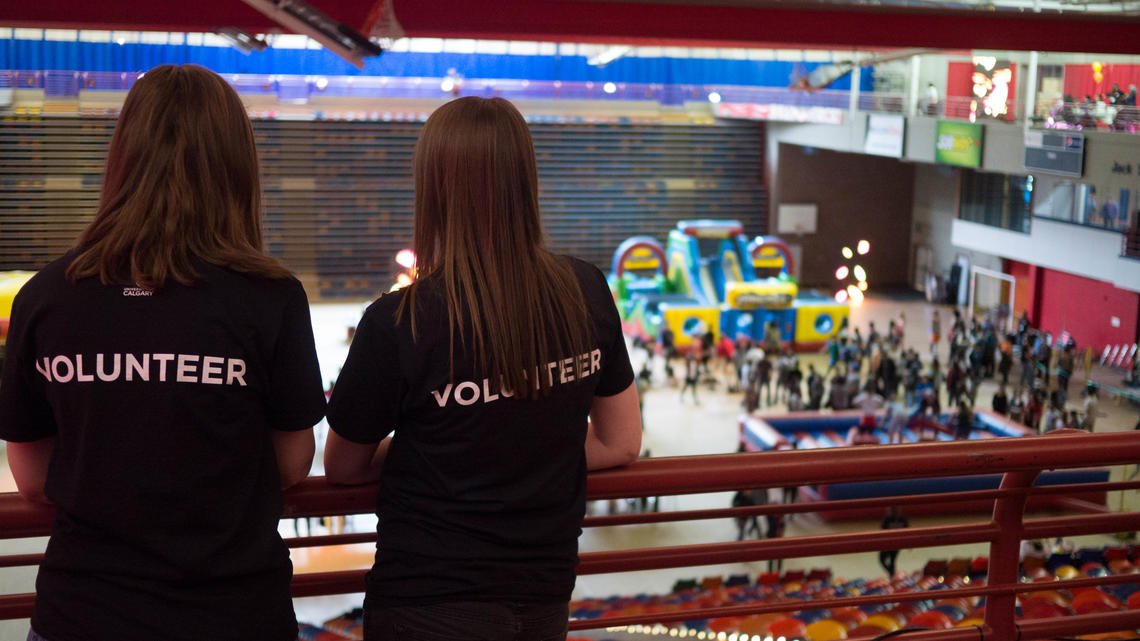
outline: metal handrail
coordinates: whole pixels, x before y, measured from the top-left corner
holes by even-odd
[[[621,524],[797,512],[840,508],[993,499],[993,518],[957,525],[836,534],[583,553],[578,571],[581,575],[880,550],[989,542],[990,560],[986,584],[937,591],[939,598],[986,596],[985,626],[908,635],[911,639],[980,639],[987,641],[1140,627],[1140,610],[1027,621],[1014,620],[1015,596],[1026,591],[1074,588],[1136,581],[1136,576],[1111,576],[1029,584],[1018,583],[1019,545],[1022,539],[1140,530],[1140,513],[1117,513],[1024,519],[1026,498],[1039,494],[1078,494],[1094,491],[1136,489],[1137,482],[1095,483],[1033,488],[1033,481],[1041,470],[1136,463],[1140,458],[1140,432],[1093,434],[1061,430],[1047,436],[813,450],[781,451],[641,460],[623,468],[592,473],[587,484],[588,499],[604,499],[706,493],[741,489],[891,479],[905,479],[1004,473],[1004,481],[998,490],[783,505],[590,518],[583,525],[597,527]],[[319,478],[309,478],[285,494],[285,518],[370,513],[374,508],[376,486],[336,487]],[[794,611],[805,607],[805,602],[755,603],[572,622],[571,629],[672,622],[699,618]],[[0,494],[0,539],[48,535],[53,514],[52,507],[28,504],[14,494]],[[293,594],[298,597],[363,591],[364,570],[298,574],[293,580]],[[930,593],[907,593],[811,600],[811,609],[926,600]],[[27,617],[31,612],[34,594],[0,595],[0,618]],[[310,546],[374,540],[373,533],[291,539],[292,544]],[[0,560],[11,566],[39,560],[32,555],[15,555]]]

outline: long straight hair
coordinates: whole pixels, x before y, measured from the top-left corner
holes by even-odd
[[[538,200],[538,179],[532,139],[524,118],[510,102],[499,98],[464,97],[443,105],[426,121],[413,157],[416,277],[398,311],[399,317],[410,316],[412,332],[416,337],[416,301],[425,282],[438,279],[448,314],[451,363],[454,374],[456,338],[473,353],[475,369],[496,380],[518,397],[535,398],[550,391],[545,365],[555,360],[575,357],[585,352],[593,337],[582,291],[569,261],[545,250]]]
[[[71,280],[98,275],[103,283],[133,284],[152,289],[162,288],[169,279],[190,285],[198,276],[192,263],[193,257],[240,272],[271,278],[287,277],[290,272],[263,252],[261,224],[261,193],[258,163],[251,124],[238,94],[217,74],[196,65],[163,65],[146,72],[132,87],[124,103],[108,151],[99,206],[94,219],[79,238],[79,253],[66,272]]]

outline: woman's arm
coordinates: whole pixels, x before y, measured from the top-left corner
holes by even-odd
[[[28,501],[40,503],[50,503],[43,491],[55,442],[55,436],[29,442],[7,442],[8,461],[20,495]]]
[[[271,430],[271,436],[276,456],[282,490],[287,489],[307,477],[310,471],[315,452],[315,440],[313,427],[304,430],[294,431]]]
[[[360,444],[341,437],[334,430],[329,430],[324,452],[324,462],[326,477],[330,483],[341,485],[360,485],[379,481],[392,436],[386,437],[377,444]]]
[[[590,420],[585,446],[588,469],[593,470],[625,465],[637,459],[641,451],[642,425],[636,385],[631,383],[626,389],[613,396],[596,396],[591,407]]]

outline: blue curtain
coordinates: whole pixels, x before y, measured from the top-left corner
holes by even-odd
[[[582,56],[527,56],[478,54],[386,52],[377,58],[369,58],[362,72],[325,50],[269,49],[247,55],[231,48],[181,45],[127,44],[0,39],[0,69],[120,72],[141,72],[161,64],[196,63],[220,73],[347,76],[444,77],[449,69],[454,69],[467,78],[525,79],[537,81],[650,83],[684,85],[736,85],[786,88],[798,71],[805,74],[821,64],[712,59],[644,58],[621,58],[602,68],[590,66]],[[868,92],[873,89],[873,70],[867,68],[862,75],[861,89]],[[850,90],[850,77],[845,77],[833,84],[830,89]]]

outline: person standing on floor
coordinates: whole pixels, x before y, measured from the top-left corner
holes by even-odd
[[[1084,413],[1081,428],[1091,432],[1095,432],[1095,425],[1099,412],[1099,393],[1098,388],[1094,382],[1087,385],[1086,398],[1084,404]]]
[[[699,400],[697,397],[697,389],[701,374],[702,369],[701,362],[699,355],[701,351],[701,340],[694,337],[690,350],[686,353],[684,363],[684,375],[683,384],[678,398],[683,401],[686,390],[691,390],[692,397],[695,404],[699,405]]]
[[[970,405],[964,399],[958,406],[954,424],[955,428],[954,438],[957,440],[969,440],[971,434],[973,429],[974,417],[973,411]]]
[[[365,311],[329,404],[330,431],[324,457],[329,482],[340,484],[380,483],[377,503],[379,542],[375,562],[367,579],[364,607],[364,639],[380,641],[442,637],[450,640],[565,639],[569,599],[574,586],[578,536],[585,509],[586,471],[633,463],[641,449],[641,429],[634,378],[614,301],[601,270],[583,261],[553,254],[546,247],[540,218],[536,161],[528,125],[515,107],[501,98],[463,97],[440,106],[425,123],[413,155],[416,280],[406,288],[382,296]]]
[[[661,346],[664,362],[664,369],[668,382],[672,385],[675,378],[675,372],[672,364],[677,355],[674,332],[667,324],[663,324],[659,336],[659,343]]]
[[[890,506],[887,514],[882,521],[880,528],[884,530],[905,528],[909,527],[909,522],[906,517],[901,514],[897,506]],[[879,561],[889,577],[893,577],[896,570],[896,561],[900,550],[883,550],[879,552]]]
[[[325,400],[305,292],[300,282],[264,251],[260,181],[254,133],[242,100],[224,79],[202,67],[162,65],[137,78],[124,101],[108,150],[98,208],[75,248],[40,270],[15,297],[0,390],[0,429],[17,487],[27,499],[55,504],[54,525],[38,574],[31,640],[199,641],[203,639],[291,641],[298,637],[290,591],[292,564],[277,527],[282,516],[282,490],[308,475],[315,448],[313,426],[324,416]]]
[[[766,489],[741,490],[736,492],[732,499],[732,507],[736,508],[753,507],[760,505],[766,505],[768,493]],[[762,534],[758,515],[751,515],[734,517],[738,532],[737,540],[742,541],[748,538],[760,538]]]
[[[808,395],[809,400],[806,409],[811,410],[820,410],[824,393],[824,384],[823,377],[815,370],[814,365],[809,364],[809,371],[807,379]]]
[[[998,388],[993,397],[992,398],[992,408],[995,413],[1004,416],[1008,415],[1010,407],[1010,403],[1005,384],[999,384]]]
[[[1056,371],[1058,390],[1061,395],[1061,400],[1062,404],[1067,400],[1069,381],[1072,375],[1074,368],[1074,362],[1073,349],[1071,344],[1067,344],[1060,353],[1057,359],[1056,366]]]
[[[772,395],[771,383],[773,367],[770,357],[770,353],[765,351],[760,359],[756,363],[754,376],[756,377],[757,403],[762,389],[765,399],[765,406],[771,406],[773,402]]]
[[[929,338],[930,338],[930,353],[936,355],[937,353],[938,344],[941,338],[941,319],[939,311],[936,308],[933,313]]]
[[[1026,426],[1035,431],[1040,431],[1041,418],[1044,410],[1043,397],[1043,393],[1039,390],[1032,390],[1023,410],[1023,421]]]

